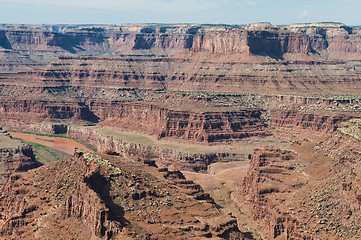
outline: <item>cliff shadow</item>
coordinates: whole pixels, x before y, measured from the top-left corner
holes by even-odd
[[[93,43],[94,43],[94,45],[102,49],[102,45],[105,41],[105,37],[103,36],[103,32],[95,29],[96,30],[87,30],[84,32],[80,32],[82,31],[71,33],[73,34],[54,33],[53,38],[49,43],[50,46],[58,46],[67,51],[71,53],[75,54],[79,52],[84,52],[88,50],[83,47],[85,47],[85,43],[89,41]]]
[[[110,193],[111,185],[110,179],[108,179],[102,175],[98,172],[94,172],[90,177],[85,178],[85,182],[86,182],[89,188],[90,188],[95,192],[96,192],[101,199],[109,210],[107,211],[109,219],[109,220],[118,222],[119,223],[123,226],[127,224],[128,220],[125,219],[124,214],[124,209],[119,205],[115,203]]]
[[[98,123],[100,119],[97,115],[87,107],[84,107],[81,112],[80,119],[83,120],[90,121],[88,122],[94,123]]]
[[[9,41],[6,35],[5,36],[5,31],[0,31],[0,47],[4,48],[5,49],[12,49],[11,43]]]
[[[135,37],[133,49],[135,50],[150,49],[154,46],[156,39],[153,35],[146,35],[144,36],[139,34]]]
[[[248,43],[250,53],[256,55],[270,57],[276,60],[283,60],[283,47],[279,39],[279,35],[275,33],[273,33],[266,31],[255,31],[251,32],[248,32],[247,37],[247,45]]]

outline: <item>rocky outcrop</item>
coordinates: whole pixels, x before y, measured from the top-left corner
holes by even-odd
[[[17,51],[46,52],[51,57],[67,54],[90,53],[103,54],[107,52],[117,52],[117,54],[128,54],[136,52],[140,50],[149,50],[149,54],[167,54],[188,49],[192,46],[193,34],[187,30],[192,28],[187,26],[173,26],[173,28],[185,28],[185,30],[173,33],[165,27],[156,29],[146,25],[142,26],[130,25],[127,30],[127,26],[122,26],[118,27],[114,26],[100,26],[64,28],[60,31],[54,31],[55,29],[47,29],[33,28],[30,26],[9,26],[0,31],[2,36],[1,47]]]
[[[344,166],[350,166],[359,162],[361,158],[361,123],[360,119],[351,119],[353,120],[343,122],[335,132],[331,135],[327,136],[326,140],[320,142],[315,148],[322,152],[335,162],[333,164]]]
[[[39,166],[39,163],[35,159],[31,146],[25,145],[20,145],[16,148],[5,148],[0,149],[0,158],[1,156],[0,163],[0,185],[4,183],[4,182],[9,176],[11,174],[15,172],[21,172],[30,170]]]
[[[5,26],[0,32],[0,47],[17,51],[46,52],[55,56],[67,54],[78,54],[91,53],[99,55],[111,52],[116,55],[144,53],[160,55],[168,55],[191,50],[195,52],[203,52],[241,54],[254,54],[279,59],[288,58],[287,54],[301,54],[333,59],[350,59],[360,58],[360,28],[351,27],[341,24],[330,24],[291,25],[283,28],[270,25],[251,25],[244,28],[240,27],[193,25],[166,25],[162,26],[150,25],[96,26],[64,26],[60,31],[54,27],[20,26],[13,25]]]
[[[262,113],[261,111],[253,110],[242,110],[244,111],[232,112],[197,113],[185,112],[171,112],[168,116],[166,126],[160,135],[161,137],[172,136],[180,137],[184,135],[186,139],[194,139],[199,142],[212,142],[223,141],[229,139],[240,139],[253,136],[263,136],[267,135],[266,129],[267,125],[261,117]]]
[[[229,194],[226,203],[234,202],[229,212],[245,207],[245,214],[237,214],[243,219],[251,212],[252,219],[244,219],[261,227],[259,233],[270,238],[283,239],[360,238],[360,205],[360,149],[359,132],[361,76],[361,28],[331,23],[308,24],[279,27],[264,22],[247,26],[130,24],[117,26],[63,25],[52,26],[0,25],[0,116],[2,123],[14,129],[50,133],[64,133],[92,144],[104,154],[95,155],[79,152],[71,158],[21,173],[33,167],[30,154],[25,158],[26,147],[5,147],[0,151],[5,160],[1,164],[0,176],[6,181],[0,194],[0,234],[7,239],[57,238],[66,240],[70,236],[82,239],[167,239],[212,238],[234,239],[241,238],[233,217],[224,215],[211,197],[198,185],[186,179],[179,170],[205,172],[211,163],[246,159],[253,144],[282,147],[293,150],[257,149],[251,157],[250,169],[242,185],[244,195],[238,195],[240,178],[232,175],[244,167],[222,171],[223,164],[218,165],[219,173],[201,178],[218,180],[220,185],[209,183],[216,194]],[[150,135],[154,141],[143,141],[145,136],[102,129],[108,128]],[[190,150],[187,144],[202,142]],[[301,139],[312,135],[312,140]],[[322,135],[328,135],[317,144]],[[233,153],[244,151],[247,155]]]
[[[40,166],[38,162],[35,159],[31,145],[26,145],[14,140],[12,140],[10,136],[4,131],[0,129],[0,187],[12,173],[19,172],[25,172],[36,167]]]
[[[310,105],[316,104],[319,106],[327,107],[329,106],[333,107],[341,105],[346,105],[343,107],[347,109],[347,105],[349,105],[349,111],[352,110],[352,105],[357,111],[360,100],[358,96],[332,96],[328,97],[316,96],[309,96],[287,95],[272,95],[270,96],[266,96],[272,103],[276,105],[276,103],[281,104],[287,105],[288,107],[292,106],[303,107]],[[333,108],[328,110],[334,110]]]
[[[43,71],[32,72],[27,74],[38,76],[37,81],[45,85],[54,86],[85,86],[109,88],[113,87],[120,88],[154,89],[155,90],[164,89],[164,82],[167,76],[170,63],[175,62],[165,58],[140,58],[127,58],[83,57],[60,57],[59,61],[47,66]]]
[[[213,142],[237,139],[253,136],[262,136],[267,135],[266,128],[267,124],[262,118],[262,111],[258,110],[243,110],[228,112],[204,112],[178,111],[151,104],[122,102],[113,102],[107,103],[90,103],[90,108],[100,119],[100,125],[119,128],[157,136],[157,138],[172,137],[182,138],[199,142]]]
[[[267,96],[268,102],[270,108],[271,124],[277,128],[286,129],[290,129],[298,131],[304,131],[318,133],[326,133],[334,131],[345,122],[351,119],[356,119],[360,117],[360,112],[361,102],[359,96],[349,97],[338,96],[324,97],[314,97],[282,95],[274,95],[272,96]]]
[[[192,51],[197,52],[225,53],[242,53],[249,54],[249,48],[247,38],[247,33],[237,29],[234,30],[209,32],[205,34],[195,36],[193,43]]]
[[[101,127],[110,127],[127,131],[131,131],[154,136],[159,139],[164,138],[175,138],[198,142],[213,143],[231,141],[252,137],[268,136],[271,130],[270,125],[280,129],[286,129],[319,133],[326,133],[334,131],[341,123],[350,119],[360,117],[359,110],[361,106],[360,99],[356,97],[339,99],[335,98],[309,97],[282,95],[260,96],[255,95],[251,96],[226,94],[226,95],[203,96],[199,93],[188,96],[181,94],[172,95],[167,93],[162,94],[150,92],[140,96],[138,92],[124,91],[118,91],[104,92],[100,99],[90,99],[79,102],[48,100],[6,100],[7,96],[0,102],[1,116],[4,124],[14,129],[25,131],[36,131],[44,133],[65,133],[67,129],[66,124],[72,122],[96,124]],[[123,96],[118,100],[110,101],[105,98],[116,96],[118,93]],[[178,104],[180,98],[185,102],[182,106]],[[64,92],[57,92],[52,88],[58,96]],[[75,92],[73,88],[68,94]],[[230,101],[227,105],[224,101]],[[237,109],[239,105],[243,107]]]
[[[359,30],[340,24],[331,24],[318,24],[292,25],[282,28],[270,25],[250,25],[243,29],[229,29],[221,31],[210,31],[204,34],[195,36],[192,50],[198,52],[202,51],[216,53],[240,53],[251,54],[270,57],[276,59],[290,58],[297,56],[295,54],[307,55],[317,57],[344,60],[349,57],[353,60],[360,57],[360,39]],[[345,53],[344,57],[339,53]]]
[[[114,152],[127,157],[135,157],[140,159],[143,161],[154,161],[160,167],[165,167],[176,170],[188,170],[204,172],[206,171],[209,164],[216,162],[224,162],[238,160],[243,160],[248,158],[242,154],[226,153],[192,153],[166,148],[144,144],[129,142],[120,139],[114,136],[108,136],[90,128],[73,126],[69,126],[67,134],[71,137],[77,138],[89,143],[97,148],[98,151],[107,153],[108,152]]]
[[[77,152],[72,158],[49,164],[27,173],[14,175],[7,181],[2,190],[0,201],[0,232],[3,237],[39,238],[56,237],[64,239],[75,236],[80,239],[88,239],[96,237],[103,239],[166,239],[170,237],[177,239],[183,239],[191,237],[203,237],[225,239],[243,239],[234,218],[219,211],[211,198],[201,190],[200,186],[186,180],[182,174],[152,167],[148,167],[119,157],[103,158],[97,155],[81,152]]]
[[[246,199],[243,204],[251,209],[252,218],[261,226],[263,234],[271,239],[315,239],[319,238],[340,239],[351,239],[358,238],[361,234],[358,222],[360,218],[360,207],[359,194],[360,156],[355,149],[347,149],[356,142],[345,139],[328,148],[324,147],[331,141],[322,142],[316,147],[319,155],[323,152],[328,155],[325,159],[321,158],[314,160],[306,160],[304,153],[297,154],[293,151],[274,149],[256,149],[252,156],[249,171],[243,181],[243,189]],[[345,142],[349,142],[348,146]]]
[[[310,25],[295,25],[282,28],[271,26],[249,26],[245,28],[234,28],[226,26],[208,26],[176,25],[165,26],[143,25],[72,27],[59,32],[48,31],[49,27],[40,29],[23,26],[10,26],[2,30],[1,41],[4,49],[3,72],[0,76],[3,82],[13,83],[13,81],[23,84],[23,78],[28,83],[52,86],[101,86],[127,88],[200,91],[271,93],[302,93],[347,94],[360,92],[360,65],[356,60],[361,60],[360,43],[360,29],[337,24]],[[17,64],[25,67],[23,71],[18,70]],[[42,57],[45,50],[47,57]],[[51,62],[56,62],[47,66]]]
[[[16,99],[10,100],[0,99],[0,114],[2,118],[17,119],[35,120],[44,119],[72,119],[93,121],[97,121],[97,117],[85,106],[80,103],[72,102],[55,101],[27,100],[20,100]]]
[[[358,62],[347,63],[329,62],[322,60],[305,60],[301,59],[276,62],[263,60],[253,56],[245,58],[225,55],[198,53],[189,53],[176,57],[160,57],[145,58],[140,56],[131,58],[80,57],[61,57],[58,61],[48,65],[40,70],[15,73],[0,73],[1,80],[8,85],[22,85],[25,81],[29,85],[53,87],[101,87],[106,89],[113,88],[142,89],[184,91],[236,92],[240,93],[279,94],[312,94],[316,91],[322,94],[349,94],[353,92],[356,96],[360,89],[360,81],[361,77],[360,66]]]
[[[80,122],[97,123],[103,127],[114,127],[119,129],[141,133],[156,136],[158,139],[167,137],[182,138],[190,141],[205,142],[209,143],[240,139],[253,136],[263,136],[268,135],[266,122],[263,118],[264,111],[254,109],[234,110],[218,112],[216,111],[210,112],[196,111],[186,111],[174,110],[165,106],[162,107],[156,104],[137,101],[118,101],[92,100],[83,102],[54,100],[20,100],[16,99],[12,100],[6,99],[0,99],[0,116],[3,120],[4,124],[8,125],[17,130],[36,130],[45,133],[53,132],[62,133],[66,132],[65,127],[61,127],[61,124],[46,124],[46,122]],[[42,122],[40,125],[34,122]]]
[[[23,158],[17,162],[17,154],[23,154],[21,149],[4,147],[3,154],[15,156],[15,161],[6,161],[3,175],[7,179],[0,196],[0,233],[6,238],[53,238],[66,239],[73,235],[80,239],[102,238],[107,239],[160,239],[217,238],[234,239],[241,238],[233,217],[223,215],[208,194],[198,185],[186,179],[178,170],[189,170],[205,172],[209,164],[244,159],[249,155],[233,154],[241,147],[246,153],[253,144],[282,147],[293,150],[257,149],[251,157],[250,169],[242,185],[244,196],[237,195],[239,184],[224,178],[232,175],[238,168],[221,172],[223,165],[216,165],[221,171],[213,176],[221,186],[213,192],[221,195],[226,188],[229,199],[223,203],[234,202],[231,211],[245,207],[245,214],[238,215],[247,219],[248,210],[263,236],[278,239],[360,238],[360,205],[360,149],[359,132],[361,76],[360,28],[331,23],[306,24],[278,27],[264,22],[244,27],[234,26],[133,24],[114,26],[52,26],[0,25],[0,119],[10,128],[48,133],[65,133],[95,145],[104,155],[91,155],[79,152],[71,158],[8,177],[11,172],[31,168]],[[158,138],[157,142],[134,140],[135,134],[121,133],[102,128],[108,128],[136,132]],[[207,145],[204,152],[183,148],[185,140],[188,144],[198,142]],[[316,144],[323,135],[327,135],[320,143]],[[216,148],[220,153],[208,152]],[[311,140],[301,139],[311,135]]]
[[[358,187],[360,183],[360,175],[361,171],[359,162],[340,171],[335,171],[329,176],[317,183],[314,188],[312,186],[302,202],[305,209],[308,209],[301,218],[306,227],[304,227],[302,231],[306,234],[317,237],[319,236],[337,239],[356,239],[361,237],[361,233],[359,223],[360,219],[360,190]]]
[[[294,161],[297,157],[296,153],[289,151],[285,151],[277,149],[256,149],[252,155],[249,170],[243,182],[244,192],[248,198],[249,203],[251,207],[253,219],[260,222],[264,227],[264,234],[272,239],[302,238],[302,236],[297,232],[299,224],[296,217],[286,212],[278,203],[279,199],[276,198],[277,195],[283,195],[292,188],[294,183],[303,184],[305,181],[304,177],[296,171],[297,165],[294,165]],[[283,178],[289,179],[292,174],[293,181],[289,181]],[[279,196],[282,198],[285,196]]]
[[[346,121],[356,116],[341,114],[336,115],[331,113],[310,113],[293,110],[284,111],[280,110],[275,110],[271,112],[272,118],[272,123],[275,127],[286,128],[292,129],[298,131],[306,130],[311,132],[315,132],[322,133],[332,132],[337,129],[337,128],[341,122]]]

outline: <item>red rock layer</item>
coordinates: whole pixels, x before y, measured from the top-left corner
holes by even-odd
[[[291,26],[280,28],[271,26],[238,28],[219,26],[203,26],[181,25],[170,26],[136,25],[92,27],[87,28],[79,26],[72,29],[66,28],[61,32],[51,32],[47,30],[28,27],[10,27],[0,31],[1,46],[4,50],[2,59],[4,67],[1,76],[2,82],[12,83],[42,84],[54,86],[105,86],[110,87],[199,91],[271,93],[302,93],[347,94],[360,92],[360,66],[356,60],[361,60],[361,30],[340,24],[309,24]],[[59,55],[69,55],[57,62],[40,70],[39,67],[59,59]],[[16,64],[27,66],[22,72],[17,71]],[[106,56],[118,56],[116,57],[79,57],[79,55]],[[34,68],[38,70],[28,71]]]
[[[31,146],[22,143],[18,141],[12,140],[9,134],[0,127],[0,188],[5,181],[12,173],[19,172],[25,172],[29,170],[41,166],[36,160]]]
[[[305,130],[310,132],[314,132],[323,133],[332,132],[337,129],[341,122],[346,121],[357,116],[358,115],[346,114],[337,114],[329,112],[330,113],[308,113],[303,111],[291,110],[273,110],[271,114],[272,116],[272,124],[277,127],[283,128],[287,128],[292,129],[297,131],[301,131]]]
[[[87,104],[79,102],[49,100],[11,100],[7,99],[0,99],[0,115],[3,119],[3,122],[19,130],[24,130],[29,125],[33,125],[37,121],[86,121],[99,124],[106,127],[115,127],[123,130],[139,132],[145,134],[154,135],[159,138],[170,137],[182,138],[193,141],[204,142],[213,142],[237,139],[253,136],[263,136],[269,133],[264,129],[268,126],[261,117],[263,111],[257,110],[243,110],[224,112],[204,112],[178,111],[148,103],[121,101],[108,101],[94,100]]]
[[[182,170],[188,170],[200,172],[206,172],[209,165],[215,162],[221,162],[234,161],[234,159],[247,159],[248,156],[245,156],[241,154],[223,153],[190,153],[159,147],[143,144],[128,142],[111,136],[107,136],[89,128],[72,126],[68,126],[68,136],[80,139],[91,144],[96,147],[99,152],[114,152],[129,157],[131,156],[136,157],[144,161],[155,161],[158,166],[163,167],[168,167],[169,169]]]
[[[233,92],[271,94],[312,94],[316,91],[321,94],[357,94],[360,90],[361,73],[357,61],[351,64],[319,61],[282,61],[278,62],[258,60],[254,62],[244,61],[240,59],[232,60],[232,55],[217,56],[219,54],[197,54],[193,53],[175,58],[111,58],[81,57],[71,57],[63,58],[41,70],[28,72],[0,74],[1,81],[6,84],[29,85],[64,86],[87,86],[109,88],[151,89],[156,90],[189,91]]]
[[[112,53],[116,55],[127,54],[147,54],[167,55],[190,50],[197,52],[230,53],[235,54],[243,53],[267,56],[278,59],[284,58],[288,54],[300,54],[333,59],[360,59],[360,28],[346,26],[342,24],[332,23],[327,24],[292,25],[282,28],[271,26],[258,26],[252,25],[245,27],[191,25],[173,25],[157,26],[149,24],[137,25],[105,26],[92,26],[88,27],[80,26],[65,26],[61,30],[57,30],[58,26],[49,27],[13,26],[6,26],[0,33],[0,47],[4,49],[11,49],[17,51],[45,52],[57,55],[66,53],[75,54],[94,53],[98,55],[106,53]]]
[[[237,139],[253,136],[262,136],[267,135],[266,129],[267,125],[261,117],[263,111],[257,110],[242,110],[226,112],[205,112],[177,111],[151,104],[126,102],[113,102],[107,103],[100,103],[98,102],[90,103],[90,109],[94,114],[100,118],[100,124],[104,126],[118,127],[119,128],[157,136],[158,138],[173,137],[182,138],[199,142],[213,142]]]
[[[343,122],[337,130],[332,134],[328,135],[326,139],[318,144],[317,149],[322,152],[335,162],[336,165],[346,166],[350,166],[359,162],[361,158],[361,123],[359,119],[354,119],[347,122]]]
[[[97,119],[89,110],[86,106],[82,106],[81,103],[73,102],[38,100],[29,100],[7,99],[0,99],[0,116],[5,119],[23,119],[28,122],[34,122],[40,119],[69,119],[86,120],[93,121]]]
[[[20,145],[16,148],[0,148],[0,187],[4,182],[12,173],[19,172],[24,172],[39,166],[39,162],[36,162],[35,157],[32,150],[32,147],[27,145]]]
[[[234,218],[219,211],[211,198],[200,187],[191,181],[187,181],[180,172],[171,172],[165,169],[157,169],[153,167],[148,167],[130,160],[112,156],[107,159],[94,155],[79,152],[69,159],[55,162],[26,173],[13,175],[3,187],[0,199],[0,232],[3,237],[27,239],[38,238],[58,238],[65,239],[76,236],[77,239],[89,239],[95,237],[103,239],[183,239],[207,237],[217,239],[242,239]]]
[[[262,227],[262,233],[270,239],[358,239],[361,235],[361,230],[359,225],[361,204],[360,197],[360,182],[361,166],[359,162],[360,156],[357,151],[348,149],[356,140],[345,139],[327,149],[326,145],[333,144],[329,141],[322,143],[318,149],[319,158],[306,160],[307,153],[296,154],[290,151],[275,149],[256,149],[252,156],[249,170],[243,182],[244,192],[247,198],[243,204],[250,207],[253,219]],[[323,151],[330,151],[325,159],[321,157]],[[351,153],[348,159],[344,154]]]
[[[251,207],[253,219],[260,222],[261,225],[264,226],[264,234],[271,239],[277,239],[302,238],[297,232],[298,223],[296,218],[290,214],[286,214],[278,202],[289,189],[292,189],[292,184],[301,180],[300,185],[305,179],[299,174],[293,174],[293,179],[287,183],[287,179],[282,179],[282,176],[290,175],[290,172],[294,172],[298,165],[292,165],[297,156],[294,152],[288,151],[284,151],[277,149],[256,149],[251,158],[251,161],[248,173],[243,182],[244,192],[248,198],[249,203]]]

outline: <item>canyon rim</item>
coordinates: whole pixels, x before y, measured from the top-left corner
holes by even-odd
[[[263,23],[244,25],[178,24],[55,25],[0,24],[0,220],[0,239],[357,239],[361,236],[361,28],[338,23],[327,22],[279,26]],[[68,137],[80,142],[93,151],[77,150],[70,156],[53,149],[12,137],[9,131],[28,132],[45,141],[54,141],[51,137]]]

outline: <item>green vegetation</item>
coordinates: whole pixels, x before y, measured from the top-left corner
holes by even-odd
[[[50,139],[36,138],[37,139],[43,141],[51,142],[55,142],[55,141]]]
[[[69,137],[68,137],[66,133],[58,134],[45,134],[33,132],[21,131],[15,131],[13,132],[17,132],[29,134],[40,136],[53,137],[58,137],[71,138]]]
[[[30,145],[33,147],[33,151],[35,156],[37,160],[38,161],[43,164],[56,161],[60,159],[62,159],[70,157],[72,155],[50,148],[43,145],[27,141],[24,140],[19,138],[13,138],[14,140],[18,140],[22,142]]]
[[[177,142],[173,142],[166,140],[158,140],[146,135],[141,135],[143,134],[121,131],[117,131],[113,129],[102,128],[94,127],[88,127],[93,129],[102,134],[108,136],[112,136],[123,141],[138,144],[142,144],[147,146],[158,147],[164,149],[170,149],[182,152],[191,153],[197,153],[201,154],[206,153],[224,152],[231,153],[243,153],[243,149],[239,148],[218,146],[217,145],[213,146],[202,145],[198,144],[190,144]]]
[[[53,137],[57,137],[68,138],[78,142],[95,152],[97,152],[97,149],[93,146],[90,144],[86,142],[76,138],[70,137],[65,133],[59,134],[45,134],[33,132],[25,131],[15,131],[13,132],[17,132],[29,134],[40,136]],[[49,140],[38,138],[36,138],[43,141],[54,142],[56,142],[53,140]]]

